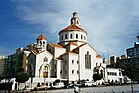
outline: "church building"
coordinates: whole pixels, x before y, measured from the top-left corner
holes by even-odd
[[[16,50],[16,54],[18,57],[17,63],[18,61],[17,67],[19,68],[23,68],[25,72],[29,73],[30,79],[26,82],[26,86],[31,89],[35,87],[39,83],[45,85],[49,87],[52,84],[57,81],[59,82],[63,82],[67,84],[69,83],[76,84],[86,80],[92,81],[93,79],[93,75],[97,73],[102,75],[102,79],[100,80],[104,83],[109,81],[110,83],[111,81],[118,82],[122,83],[124,80],[124,78],[122,74],[122,70],[117,68],[107,68],[107,64],[104,63],[104,58],[98,54],[97,53],[95,49],[87,42],[87,31],[84,30],[80,25],[80,21],[78,17],[78,13],[74,11],[73,15],[70,20],[70,25],[61,30],[58,34],[59,36],[59,42],[57,43],[47,43],[48,39],[43,35],[45,34],[40,34],[36,40],[36,43],[35,43],[28,45],[24,48],[19,48]],[[15,86],[17,82],[15,82],[15,77],[12,90],[16,89]],[[25,84],[24,84],[20,84],[22,89]]]
[[[48,43],[47,45],[47,38],[42,34],[36,39],[37,43],[36,45],[36,49],[31,50],[30,54],[28,56],[28,67],[27,71],[33,78],[33,80],[34,84],[40,82],[44,82],[49,83],[57,79],[62,80],[66,80],[70,83],[71,82],[77,82],[81,80],[92,80],[93,74],[94,73],[93,70],[96,65],[97,55],[96,51],[87,41],[87,31],[84,30],[80,25],[80,21],[78,17],[78,13],[74,11],[73,15],[70,20],[70,25],[59,31],[59,42],[55,44],[53,43]],[[103,60],[102,58],[101,62],[99,62],[100,64]]]

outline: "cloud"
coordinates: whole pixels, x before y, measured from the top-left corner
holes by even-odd
[[[67,1],[63,0],[57,0],[53,1],[49,0],[23,0],[21,1],[17,0],[12,0],[12,2],[16,4],[15,10],[16,14],[15,15],[19,18],[23,20],[28,24],[36,25],[41,30],[40,34],[42,32],[48,34],[52,37],[52,35],[54,35],[58,38],[57,33],[62,29],[69,25],[69,21],[72,15],[72,12],[76,11],[79,13],[79,17],[81,21],[81,26],[89,33],[88,36],[88,40],[90,44],[94,46],[96,50],[100,53],[103,53],[109,50],[111,54],[118,55],[122,54],[124,53],[127,46],[129,46],[129,42],[127,41],[131,41],[130,45],[132,42],[133,44],[133,39],[138,34],[139,26],[138,28],[139,20],[139,7],[138,5],[139,1],[137,0],[132,1],[130,0],[100,0],[71,0]],[[48,35],[48,40],[50,40]]]

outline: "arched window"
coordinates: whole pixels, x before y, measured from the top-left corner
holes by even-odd
[[[85,68],[90,69],[91,69],[91,54],[90,56],[88,51],[86,55],[85,53]]]
[[[40,41],[40,45],[42,45],[42,41]]]
[[[84,35],[84,40],[86,40],[86,37]]]
[[[83,39],[83,35],[81,35],[81,39]]]
[[[67,34],[65,34],[65,39],[67,39]]]
[[[72,64],[74,64],[74,60],[72,60]]]
[[[63,40],[63,34],[61,37],[61,40]]]
[[[70,36],[71,40],[73,37],[71,33]]]
[[[78,39],[78,34],[76,34],[76,38]]]
[[[79,74],[79,70],[77,70],[77,74]]]
[[[45,44],[45,41],[43,41],[43,44]]]
[[[74,74],[74,70],[72,70],[72,74]]]
[[[46,56],[43,60],[44,62],[48,62],[48,58]]]

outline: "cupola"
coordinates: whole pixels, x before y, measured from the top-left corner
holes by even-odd
[[[39,36],[36,40],[37,42],[37,48],[41,50],[46,50],[47,41],[46,37],[42,34],[40,35]]]
[[[77,45],[81,45],[82,44],[87,43],[87,32],[83,29],[82,29],[80,25],[80,21],[78,17],[78,13],[76,12],[74,12],[72,18],[71,16],[70,22],[71,24],[70,25],[59,32],[59,40],[60,42],[59,43],[63,45],[65,45],[69,43],[69,42],[73,42],[77,44]]]

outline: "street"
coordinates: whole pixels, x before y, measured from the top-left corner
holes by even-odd
[[[80,93],[115,93],[113,92],[118,93],[122,93],[123,90],[124,92],[125,93],[131,93],[131,86],[129,85],[124,85],[120,86],[112,86],[98,87],[91,87],[81,88],[80,87],[81,91]],[[73,93],[73,88],[69,89],[60,89],[54,90],[40,91],[36,91],[32,93]],[[139,84],[135,84],[134,87],[134,93],[139,93]]]
[[[123,85],[119,86],[110,86],[96,87],[88,87],[80,88],[81,92],[79,93],[123,93],[121,92],[126,93],[131,93],[131,85]],[[16,91],[12,91],[9,93],[74,93],[73,88],[69,88],[71,89],[58,89],[52,90],[40,91],[36,91],[24,92],[22,91],[23,92],[19,91],[18,92]],[[134,93],[139,93],[139,84],[135,84],[133,85],[134,87]],[[0,93],[8,93],[8,90],[7,92],[5,91],[0,91]]]

